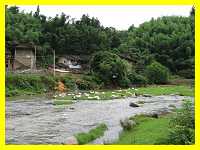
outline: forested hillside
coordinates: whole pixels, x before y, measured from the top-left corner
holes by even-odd
[[[172,74],[176,74],[188,78],[194,78],[194,57],[195,53],[194,42],[194,9],[192,9],[189,17],[173,16],[157,18],[142,24],[138,27],[130,26],[127,31],[119,31],[112,27],[104,27],[97,18],[92,17],[83,14],[80,20],[76,20],[64,13],[53,18],[49,18],[40,14],[40,9],[38,6],[36,12],[26,13],[19,11],[19,7],[6,7],[6,43],[32,43],[38,46],[40,51],[36,54],[39,56],[46,56],[50,53],[49,49],[55,49],[57,55],[67,54],[90,55],[96,52],[103,51],[108,51],[117,54],[122,58],[127,59],[132,63],[133,69],[138,73],[142,75],[147,65],[151,64],[153,61],[157,61],[169,69]]]

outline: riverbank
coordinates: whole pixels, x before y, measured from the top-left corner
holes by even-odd
[[[98,80],[95,76],[80,74],[70,74],[63,76],[58,76],[52,77],[54,76],[34,75],[27,75],[7,74],[6,77],[6,98],[21,96],[27,97],[32,96],[43,95],[52,96],[60,92],[67,94],[65,95],[59,96],[64,99],[70,100],[77,99],[87,100],[92,99],[103,99],[101,100],[121,98],[133,96],[133,94],[145,94],[156,95],[173,94],[189,96],[194,96],[193,80],[185,79],[174,80],[170,79],[169,85],[147,85],[144,87],[132,86],[132,88],[124,88],[116,87],[114,88],[104,87],[102,82]],[[63,83],[60,86],[59,83]],[[85,95],[81,94],[85,92]]]
[[[54,98],[57,100],[104,100],[117,99],[129,97],[133,97],[141,95],[148,97],[162,95],[167,95],[174,94],[172,95],[190,96],[194,96],[194,90],[192,87],[181,85],[178,86],[174,85],[156,85],[152,86],[142,87],[135,88],[121,89],[115,90],[111,90],[83,91],[78,92],[74,93],[75,92],[68,93],[64,93],[55,95]]]
[[[7,97],[6,100],[11,101],[20,99],[29,100],[33,98],[45,97],[47,98],[54,99],[56,105],[57,104],[64,104],[74,100],[103,100],[118,99],[143,95],[148,97],[149,96],[168,95],[172,94],[173,95],[190,96],[194,96],[194,88],[190,86],[184,85],[156,85],[152,86],[134,88],[123,89],[113,90],[98,90],[94,91],[94,90],[87,91],[83,91],[73,92],[71,91],[64,93],[61,94],[53,92],[47,93],[37,93],[30,95],[22,94],[24,95]]]

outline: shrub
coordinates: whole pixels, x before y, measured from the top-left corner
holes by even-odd
[[[41,81],[41,77],[39,76],[34,75],[36,76],[33,75],[33,76],[28,75],[25,77],[26,82],[28,86],[28,88],[32,89],[37,91],[45,89],[45,86],[43,82]]]
[[[158,84],[164,84],[168,82],[169,78],[169,72],[168,68],[167,68],[159,63],[155,61],[148,66],[147,67],[145,73],[146,71],[147,80],[148,78],[149,83]]]
[[[90,65],[91,72],[95,73],[106,85],[111,85],[109,84],[120,86],[128,86],[129,82],[128,77],[127,79],[128,69],[129,67],[127,62],[115,54],[106,51],[103,51],[95,53],[91,60]]]
[[[167,138],[167,143],[172,144],[178,144],[182,145],[187,144],[194,144],[195,140],[195,131],[194,133],[195,126],[194,111],[194,107],[191,101],[188,100],[183,104],[183,108],[177,111],[174,117],[173,116],[170,122],[170,132],[168,140]]]
[[[97,84],[102,84],[102,82],[98,76],[93,73],[94,74],[84,75],[82,78],[82,79],[90,82],[95,82]]]
[[[47,89],[48,90],[53,90],[56,84],[56,81],[54,77],[52,76],[41,76],[41,81],[45,86]]]
[[[6,95],[7,97],[16,96],[20,93],[19,92],[18,90],[11,90],[7,88],[6,89]]]
[[[84,76],[79,79],[76,80],[69,76],[57,76],[57,77],[41,75],[21,75],[8,74],[6,77],[6,96],[13,96],[23,94],[26,92],[39,93],[43,92],[44,91],[53,91],[57,85],[59,81],[63,83],[66,90],[71,89],[69,90],[74,90],[76,87],[81,90],[87,90],[98,89],[103,86],[102,81],[97,77],[93,75],[89,76]]]
[[[54,78],[50,76],[32,75],[22,75],[8,74],[6,77],[6,96],[14,96],[23,94],[28,93],[40,93],[46,91],[53,90],[56,82]]]
[[[125,120],[120,120],[120,125],[122,126],[123,130],[130,130],[136,126],[136,122],[135,121],[128,118],[123,119]]]
[[[193,79],[195,75],[194,70],[195,69],[187,69],[183,70],[178,71],[178,73],[177,74],[185,78],[189,79]]]
[[[137,72],[133,72],[129,74],[128,77],[131,82],[131,84],[136,85],[141,85],[145,86],[148,82],[146,77],[136,73]]]
[[[75,80],[68,76],[65,76],[61,77],[57,77],[56,81],[57,79],[57,82],[60,81],[63,83],[64,83],[65,87],[68,89],[74,90],[76,88],[76,84]]]
[[[76,84],[79,90],[90,90],[99,89],[100,87],[97,83],[93,81],[89,81],[82,79],[77,79],[76,82]]]
[[[42,84],[40,76],[34,75],[7,75],[6,80],[6,87],[10,89],[18,89],[35,90],[39,90],[44,88],[44,85]]]
[[[79,133],[74,136],[76,137],[79,144],[86,144],[104,135],[104,133],[107,129],[107,128],[106,124],[99,124],[96,128],[92,129],[87,133]]]
[[[131,86],[130,85],[130,81],[128,77],[127,77],[122,80],[120,80],[118,81],[120,86],[124,88]]]

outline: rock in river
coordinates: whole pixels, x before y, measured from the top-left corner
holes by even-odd
[[[132,107],[138,107],[140,106],[132,102],[130,102],[129,106]]]
[[[76,137],[72,136],[70,137],[68,137],[65,144],[72,145],[78,145],[78,141],[77,141]]]
[[[148,97],[152,97],[152,95],[148,94],[144,94],[141,96]]]

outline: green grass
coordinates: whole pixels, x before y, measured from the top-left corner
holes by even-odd
[[[164,139],[165,139],[168,137],[169,133],[169,125],[170,117],[171,116],[167,115],[159,118],[158,119],[145,116],[139,116],[135,117],[136,123],[138,123],[138,125],[134,128],[128,131],[127,130],[123,130],[123,131],[120,135],[118,141],[113,144],[154,144],[158,143]]]
[[[105,124],[101,124],[96,127],[97,128],[92,129],[87,133],[79,133],[74,136],[76,137],[79,144],[86,144],[104,135],[104,133],[107,129],[107,126]]]
[[[86,91],[78,93],[67,93],[67,95],[63,97],[60,96],[56,97],[56,99],[61,100],[104,100],[117,99],[134,96],[136,94],[140,95],[144,94],[157,95],[165,95],[174,94],[186,96],[194,96],[194,88],[189,87],[191,86],[186,86],[180,85],[182,86],[174,85],[162,85],[158,86],[153,86],[137,88],[137,89],[132,88],[117,90],[91,91]]]
[[[160,95],[165,95],[174,94],[186,96],[194,96],[194,88],[189,87],[191,86],[178,85],[180,86],[171,85],[167,85],[165,86],[154,86],[139,88],[137,92],[137,93],[142,94]]]
[[[69,93],[65,96],[64,97],[60,96],[56,97],[56,99],[65,100],[105,100],[116,99],[128,97],[133,96],[135,93],[135,91],[130,89],[126,89],[122,90],[117,90],[107,91],[109,90],[103,91],[87,91],[74,94],[76,93]]]
[[[33,90],[35,91],[27,90],[19,89],[16,89],[12,90],[6,90],[6,96],[9,97],[23,96],[27,96],[36,95],[43,93],[43,91],[39,91]]]

